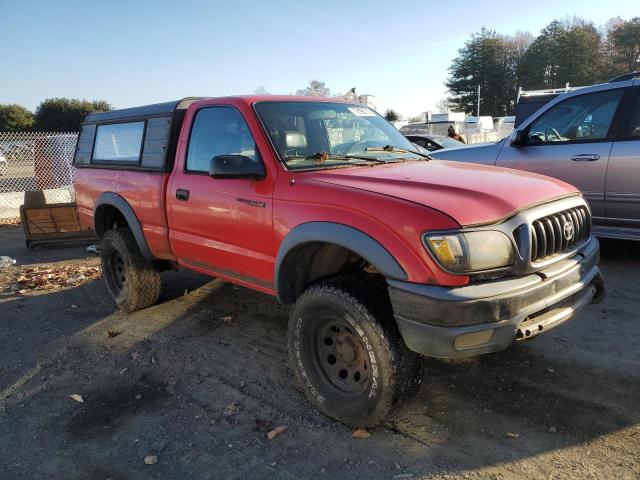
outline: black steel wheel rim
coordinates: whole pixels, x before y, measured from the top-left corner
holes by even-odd
[[[110,255],[109,260],[109,265],[108,274],[111,281],[110,283],[119,291],[123,290],[126,283],[126,268],[124,262],[120,253],[116,250]]]
[[[352,325],[343,318],[331,315],[321,320],[316,330],[314,350],[314,362],[325,379],[340,391],[347,394],[360,394],[367,390],[370,382],[371,374],[370,360],[361,337],[357,333]]]

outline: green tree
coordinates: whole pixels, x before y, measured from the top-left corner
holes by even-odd
[[[604,60],[604,68],[606,76],[609,78],[620,73],[615,63],[616,50],[613,44],[613,31],[617,29],[626,22],[619,16],[610,18],[601,28],[602,46],[602,52]]]
[[[621,74],[640,70],[640,17],[636,17],[626,22],[622,22],[608,32],[607,42],[610,47],[610,72],[614,74]]]
[[[474,34],[459,51],[459,55],[453,61],[449,69],[449,77],[446,85],[450,92],[450,102],[453,109],[469,113],[475,112],[477,103],[477,89],[479,84],[481,89],[481,98],[480,115],[504,116],[513,112],[515,98],[517,93],[517,72],[518,48],[523,48],[511,37],[506,37],[484,28],[479,32]]]
[[[397,112],[396,112],[392,109],[387,109],[384,116],[387,121],[391,122],[395,122],[399,120],[399,116]]]
[[[528,89],[551,88],[549,87],[559,86],[560,82],[558,72],[561,60],[561,44],[563,40],[564,29],[559,21],[554,21],[543,29],[540,34],[533,42],[524,54],[519,66],[519,77],[521,79],[521,86]]]
[[[564,36],[564,43],[561,50],[562,54],[562,59],[558,73],[560,80],[564,83],[568,82],[572,85],[587,85],[604,80],[603,75],[603,70],[604,60],[601,47],[601,36],[593,24],[585,24],[574,26],[567,30]]]
[[[88,113],[98,111],[108,111],[113,108],[105,101],[89,101],[76,99],[62,98],[45,99],[38,107],[36,111],[34,129],[41,131],[66,131],[71,132],[78,131],[84,118]]]
[[[0,105],[0,131],[26,131],[32,129],[34,122],[34,114],[22,106],[15,104],[8,104],[6,105]]]
[[[326,86],[325,82],[315,79],[310,81],[308,86],[303,89],[297,90],[295,94],[303,96],[312,96],[327,97],[331,96],[330,89]]]
[[[556,20],[544,28],[524,54],[519,66],[518,74],[522,87],[526,89],[558,88],[564,86],[567,82],[573,85],[587,85],[603,80],[603,72],[604,60],[601,36],[593,24],[575,18],[570,21],[563,22]]]

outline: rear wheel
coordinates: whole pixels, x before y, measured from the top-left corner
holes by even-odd
[[[301,295],[291,313],[288,336],[289,351],[292,367],[308,398],[320,411],[332,418],[353,426],[374,426],[383,421],[393,407],[416,391],[422,375],[422,358],[407,349],[398,331],[393,316],[384,279],[368,275],[350,275],[322,282],[312,286]]]
[[[154,263],[147,260],[142,254],[130,229],[126,228],[116,228],[106,232],[102,239],[100,250],[100,255],[104,279],[111,295],[120,309],[126,312],[130,312],[154,305],[159,298],[161,287],[161,282],[159,270]]]

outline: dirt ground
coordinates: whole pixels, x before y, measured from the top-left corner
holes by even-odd
[[[604,303],[590,307],[565,325],[533,341],[515,345],[503,353],[458,361],[427,360],[420,393],[384,426],[372,430],[369,439],[353,439],[351,430],[316,413],[298,390],[288,369],[285,339],[288,310],[268,296],[185,271],[164,273],[164,290],[159,305],[127,316],[116,311],[101,279],[81,279],[61,289],[12,291],[11,286],[19,274],[34,266],[97,265],[99,261],[82,247],[27,250],[19,227],[0,227],[0,254],[16,258],[17,266],[0,269],[0,334],[0,479],[277,478],[434,478],[439,479],[640,478],[640,245],[625,242],[603,241],[602,266],[609,290]],[[266,431],[283,424],[288,430],[268,441]],[[145,465],[144,457],[157,455],[157,464]],[[80,394],[83,404],[69,397]]]

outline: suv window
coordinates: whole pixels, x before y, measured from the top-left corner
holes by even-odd
[[[144,132],[145,122],[130,122],[126,123],[98,125],[92,159],[94,161],[135,163],[139,162],[142,145],[142,141]]]
[[[535,120],[528,129],[528,143],[533,145],[563,142],[590,141],[606,139],[614,116],[621,97],[623,93],[623,89],[617,89],[578,96],[563,101],[552,107]]]
[[[627,113],[624,121],[620,122],[619,130],[617,138],[623,139],[627,138],[634,139],[640,139],[640,87],[638,88],[634,88],[635,91],[630,102],[626,105]]]
[[[257,152],[255,141],[242,115],[235,109],[231,107],[207,107],[198,111],[193,124],[189,142],[186,165],[188,171],[199,172],[208,172],[211,160],[218,155],[229,155],[234,154],[247,156],[257,163],[261,161]]]

